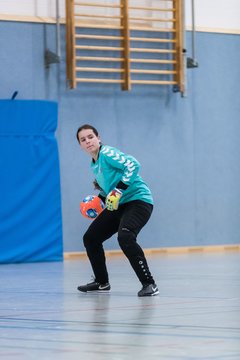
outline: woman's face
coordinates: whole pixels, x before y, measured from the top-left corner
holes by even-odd
[[[93,157],[95,157],[98,153],[100,145],[100,140],[99,136],[96,136],[92,129],[83,129],[78,133],[78,137],[81,148],[91,155]]]

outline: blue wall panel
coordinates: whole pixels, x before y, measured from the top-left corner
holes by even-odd
[[[44,261],[55,261],[62,260],[62,231],[60,187],[59,165],[57,144],[54,135],[57,124],[57,104],[53,102],[41,101],[0,100],[0,197],[1,201],[0,214],[0,263]]]

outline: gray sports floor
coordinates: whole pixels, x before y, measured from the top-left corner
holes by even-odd
[[[172,255],[152,255],[148,257],[150,267],[159,287],[160,295],[149,298],[138,298],[136,294],[140,286],[126,259],[120,256],[111,256],[107,259],[112,289],[110,294],[83,294],[76,291],[77,286],[90,280],[91,270],[86,259],[67,260],[63,263],[10,264],[0,266],[1,279],[0,298],[1,319],[0,336],[0,359],[7,360],[20,359],[63,360],[80,360],[85,358],[89,360],[162,359],[178,360],[213,359],[240,360],[240,252],[226,252],[215,253],[196,253]]]

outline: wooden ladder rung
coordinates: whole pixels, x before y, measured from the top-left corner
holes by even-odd
[[[132,68],[131,73],[144,74],[153,74],[170,75],[178,73],[176,72],[178,71],[170,70],[153,70],[137,69],[133,69]]]
[[[154,59],[141,59],[133,58],[129,60],[131,61],[129,62],[138,63],[145,63],[162,64],[176,64],[176,60],[170,60]]]
[[[165,81],[155,80],[131,80],[131,83],[134,84],[143,84],[160,85],[173,85],[178,83],[175,81],[167,81],[163,80]]]
[[[169,22],[173,22],[173,23],[177,21],[173,18],[165,19],[161,18],[145,17],[129,17],[130,22],[131,20],[136,21],[141,21],[158,22],[162,22],[164,23]]]
[[[119,25],[112,24],[110,25],[106,25],[96,24],[88,23],[76,22],[75,24],[75,28],[85,28],[100,29],[104,29],[119,30],[123,30],[123,26]]]
[[[74,17],[92,18],[109,19],[122,19],[123,17],[119,15],[98,15],[94,14],[74,13]]]
[[[119,73],[123,73],[124,71],[123,69],[107,68],[88,67],[75,67],[76,71],[81,72],[102,72]]]
[[[99,35],[94,35],[80,34],[76,34],[75,37],[77,39],[83,39],[102,40],[115,40],[122,41],[124,38],[121,36],[117,36]],[[176,40],[174,39],[165,39],[153,38],[135,37],[130,37],[129,40],[132,41],[154,42],[161,43],[176,43]]]
[[[155,28],[139,26],[130,26],[130,30],[137,31],[156,32],[160,32],[175,33],[176,31],[176,29],[170,28],[171,29],[163,28]]]
[[[94,35],[80,34],[76,34],[75,37],[77,39],[85,39],[102,40],[121,40],[119,41],[123,40],[123,37],[121,36],[114,36]]]
[[[175,12],[175,8],[162,8],[150,7],[134,6],[129,6],[128,9],[131,10],[143,10],[152,11],[169,12]]]
[[[94,78],[96,79],[90,78],[76,78],[76,82],[80,82],[93,83],[122,83],[125,81],[121,79],[106,79]]]
[[[109,51],[123,51],[124,48],[122,47],[118,47],[102,46],[96,46],[80,45],[75,45],[75,49],[78,50],[86,50]]]
[[[112,8],[119,8],[119,9],[123,7],[122,5],[112,4],[97,3],[81,2],[82,3],[78,2],[74,2],[74,5],[79,6],[84,6],[95,7]]]
[[[133,52],[137,52],[154,53],[163,53],[165,54],[176,53],[176,50],[168,49],[156,49],[140,48],[131,48],[130,51]]]
[[[119,62],[123,62],[124,60],[124,58],[110,57],[99,57],[83,56],[76,56],[76,60],[79,61],[101,61],[106,62],[104,61]]]
[[[149,42],[166,43],[176,43],[176,40],[174,39],[165,39],[151,38],[135,37],[130,37],[130,41],[138,41]]]

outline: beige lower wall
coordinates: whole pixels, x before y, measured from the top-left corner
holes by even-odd
[[[227,251],[225,252],[234,251],[240,251],[240,244],[234,244],[230,245],[223,245],[205,246],[183,247],[160,248],[144,249],[145,254],[148,255],[154,255],[158,254],[162,255],[179,254],[184,254],[188,253],[189,254],[199,252],[222,252]],[[86,252],[65,252],[64,254],[64,258],[65,260],[69,260],[81,257],[87,257]],[[108,250],[110,251],[105,251],[107,257],[108,256],[116,256],[123,255],[123,254],[121,250]]]

